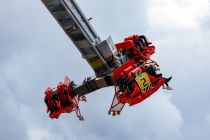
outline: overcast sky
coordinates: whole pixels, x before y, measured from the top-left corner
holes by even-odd
[[[119,139],[124,140],[173,140],[206,140],[210,139],[210,78],[209,74],[210,68],[210,22],[210,0],[204,0],[99,0],[77,0],[87,17],[92,17],[91,23],[101,38],[104,39],[111,35],[115,43],[119,42],[129,35],[136,34],[145,34],[156,46],[156,53],[152,58],[160,64],[161,71],[166,77],[172,75],[173,79],[170,83],[174,90],[170,91],[160,90],[142,103],[132,107],[126,106],[121,115],[117,117],[106,115],[114,94],[114,89],[111,87],[97,91],[87,96],[88,103],[81,103],[81,111],[85,118],[84,122],[78,121],[74,114],[66,114],[61,116],[59,120],[50,120],[45,112],[46,107],[43,101],[45,89],[49,86],[56,86],[58,82],[63,80],[66,75],[79,84],[85,77],[94,75],[89,65],[82,59],[81,55],[41,2],[40,0],[11,0],[9,1],[0,1],[0,112],[0,140],[7,140],[113,140]]]

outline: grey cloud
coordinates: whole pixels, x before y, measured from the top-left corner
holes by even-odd
[[[207,109],[209,105],[209,73],[210,64],[208,59],[209,53],[209,33],[205,30],[200,30],[203,26],[196,30],[192,29],[167,29],[148,26],[146,17],[147,3],[140,1],[100,1],[92,0],[88,1],[82,0],[78,2],[86,15],[94,17],[92,22],[96,30],[102,38],[106,38],[110,34],[115,40],[120,41],[128,35],[136,33],[146,33],[151,41],[157,46],[157,51],[154,57],[159,62],[161,70],[165,76],[173,75],[173,79],[170,84],[176,89],[171,92],[161,90],[142,103],[134,107],[126,107],[120,116],[116,117],[108,116],[107,112],[113,96],[113,88],[108,88],[100,90],[87,96],[88,103],[81,103],[81,109],[82,113],[86,118],[86,122],[79,122],[74,114],[65,114],[58,120],[49,120],[45,111],[45,105],[43,101],[43,92],[48,85],[53,87],[67,75],[78,84],[84,77],[93,75],[93,72],[67,37],[40,1],[23,1],[4,2],[11,5],[12,10],[9,10],[5,7],[0,10],[1,16],[6,22],[0,22],[0,29],[1,42],[0,51],[0,91],[1,95],[0,100],[0,108],[2,112],[0,116],[0,123],[6,127],[0,127],[1,138],[6,139],[30,139],[39,134],[41,135],[40,139],[48,139],[55,138],[59,140],[70,139],[111,139],[140,139],[149,140],[154,139],[158,140],[171,139],[208,139],[209,125],[206,124],[206,115],[210,113]],[[5,119],[12,124],[6,125]],[[3,14],[2,10],[9,15]],[[164,95],[164,94],[173,93],[170,95]]]
[[[210,89],[208,85],[210,81],[208,72],[210,67],[210,62],[208,58],[210,54],[209,46],[210,44],[209,39],[209,34],[208,30],[203,31],[201,27],[194,29],[173,29],[161,30],[156,28],[155,30],[151,30],[151,32],[156,32],[154,40],[159,43],[157,46],[157,50],[158,52],[156,57],[158,57],[160,66],[165,69],[161,69],[165,74],[169,75],[170,73],[174,76],[173,80],[171,84],[175,89],[173,97],[173,101],[180,110],[184,119],[183,132],[182,132],[185,139],[190,139],[205,138],[209,137],[208,134],[209,127],[206,127],[206,122],[204,122],[205,115],[209,113],[209,110],[205,107],[209,106],[209,93]]]
[[[200,23],[203,30],[203,32],[207,32],[208,31],[209,33],[210,29],[209,25],[210,23],[210,15],[202,19],[200,19],[201,23]]]
[[[28,138],[26,131],[27,131],[27,127],[25,126],[25,122],[19,117],[21,116],[19,110],[19,103],[18,103],[10,97],[11,98],[7,98],[9,97],[4,95],[7,94],[6,91],[0,90],[1,94],[0,103],[1,108],[0,121],[1,126],[0,129],[0,136],[2,140],[12,139],[16,139],[17,138],[23,140],[27,140]]]
[[[91,22],[96,30],[100,36],[104,39],[110,35],[111,35],[114,40],[117,41],[122,41],[125,37],[129,35],[142,33],[142,34],[146,32],[148,26],[147,23],[146,15],[147,1],[139,0],[141,1],[132,1],[132,2],[124,0],[106,1],[101,1],[93,0],[89,1],[81,0],[82,1],[78,1],[78,2],[85,13],[88,17],[92,15],[93,19]]]

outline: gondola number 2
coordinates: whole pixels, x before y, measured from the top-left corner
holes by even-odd
[[[152,88],[152,85],[150,80],[147,74],[145,72],[140,75],[136,76],[135,80],[140,88],[142,93],[143,94],[147,92],[148,90]]]

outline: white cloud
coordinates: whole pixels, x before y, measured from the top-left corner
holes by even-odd
[[[40,127],[30,127],[32,128],[28,128],[27,133],[28,133],[28,137],[29,139],[27,140],[63,140],[62,136],[58,135],[60,134],[53,133],[49,131],[45,130]],[[74,140],[76,139],[71,139]]]
[[[148,7],[149,5],[148,9],[149,23],[152,25],[156,25],[154,24],[172,27],[180,27],[185,28],[194,27],[198,24],[200,19],[208,15],[210,10],[210,7],[209,0],[149,0]]]
[[[139,135],[143,139],[147,139],[164,140],[172,138],[178,140],[182,138],[181,129],[183,125],[183,119],[181,114],[179,110],[171,101],[171,99],[160,91],[156,93],[147,99],[143,102],[135,106],[131,107],[126,105],[120,116],[113,117],[107,115],[107,112],[109,105],[110,100],[109,100],[111,93],[108,94],[107,91],[112,92],[114,90],[103,89],[100,93],[95,93],[88,101],[87,109],[89,110],[86,114],[86,127],[81,127],[80,130],[83,131],[82,139],[89,137],[94,133],[91,137],[93,136],[97,139],[115,139],[117,138],[126,140],[131,139],[135,140],[139,139]],[[88,132],[85,132],[87,128],[88,128]],[[103,101],[100,100],[103,99]]]
[[[164,94],[160,91],[159,91],[146,100],[144,103],[140,104],[139,105],[139,106],[143,106],[142,111],[143,109],[143,113],[139,114],[139,116],[143,115],[143,118],[144,122],[147,122],[143,125],[147,126],[148,130],[145,131],[151,131],[146,135],[145,136],[150,138],[151,139],[171,139],[172,136],[175,139],[181,139],[182,136],[181,129],[184,122],[180,111],[176,106],[176,105],[172,103],[170,97]],[[150,135],[152,134],[156,136],[154,138]]]

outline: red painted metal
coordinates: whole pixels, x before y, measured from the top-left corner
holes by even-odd
[[[73,92],[72,87],[70,81],[68,77],[65,77],[64,83],[60,82],[59,82],[57,86],[57,90],[54,91],[50,88],[47,89],[45,93],[46,96],[45,97],[47,100],[46,104],[48,109],[47,108],[47,112],[49,112],[49,117],[53,119],[55,118],[58,119],[61,114],[64,113],[70,113],[74,111],[79,119],[80,120],[84,120],[84,119],[80,112],[79,103],[81,101],[86,101],[86,100],[85,96],[75,96],[75,94]],[[48,108],[54,108],[57,107],[56,111]],[[55,98],[52,97],[54,96]]]
[[[158,90],[165,82],[163,77],[162,76],[156,77],[150,76],[146,69],[146,65],[151,65],[155,67],[159,66],[156,62],[150,59],[150,56],[155,53],[155,46],[150,42],[146,43],[149,45],[142,44],[142,46],[137,46],[139,45],[134,44],[134,41],[138,40],[140,36],[136,35],[132,35],[124,39],[124,42],[123,42],[116,44],[117,51],[121,51],[129,49],[131,53],[130,54],[130,60],[125,63],[121,66],[114,70],[113,77],[115,85],[115,93],[111,106],[109,110],[109,114],[112,113],[113,115],[120,114],[123,108],[126,103],[130,106],[132,106],[142,102],[143,101]],[[120,89],[120,85],[118,85],[117,80],[119,79],[123,79],[128,78],[127,82],[129,80],[135,79],[136,75],[137,72],[141,74],[144,73],[147,75],[150,80],[151,84],[152,84],[150,88],[146,93],[142,93],[140,87],[136,81],[134,80],[132,84],[130,85],[133,90],[131,93],[126,89],[124,88]],[[125,87],[129,85],[124,81]],[[142,65],[138,66],[141,61]],[[121,105],[121,107],[117,106]]]

